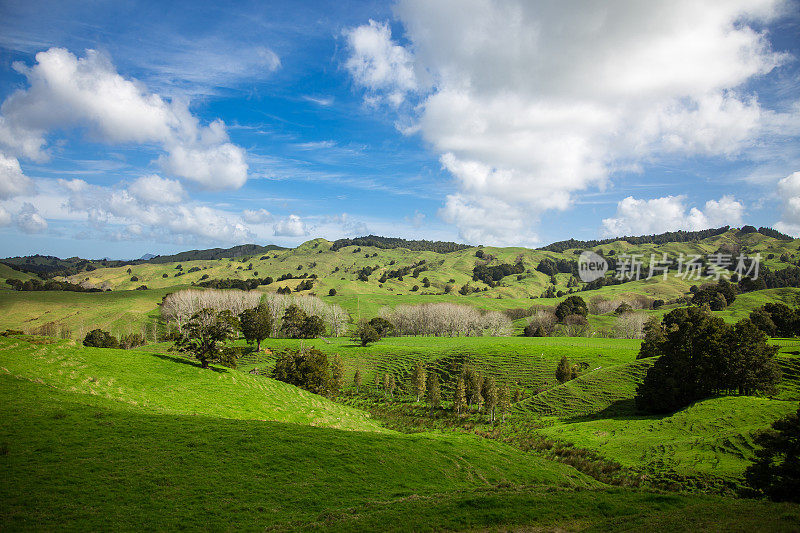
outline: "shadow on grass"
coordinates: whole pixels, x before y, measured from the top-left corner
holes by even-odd
[[[165,354],[150,353],[147,355],[151,355],[167,361],[193,366],[198,368],[202,368],[202,364],[197,361],[193,361],[183,357]],[[215,366],[209,366],[208,370],[220,373],[227,373],[230,371],[226,368]]]
[[[600,419],[633,420],[656,420],[670,415],[659,416],[646,414],[637,410],[634,399],[622,399],[614,402],[603,410],[591,414],[565,418],[564,421],[570,423],[592,421]]]

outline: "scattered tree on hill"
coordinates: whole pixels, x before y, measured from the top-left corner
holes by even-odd
[[[488,375],[484,380],[482,388],[482,395],[485,401],[485,408],[489,421],[494,421],[498,399],[498,390],[494,378]]]
[[[356,390],[358,393],[360,389],[362,384],[362,378],[361,374],[360,369],[356,369],[353,380],[353,384]]]
[[[330,362],[331,372],[331,390],[340,392],[344,385],[344,365],[342,359],[338,354],[334,354]]]
[[[753,464],[745,470],[745,480],[755,491],[766,496],[775,501],[787,501],[800,502],[800,407],[796,412],[774,422],[770,429],[756,436],[755,441],[762,447],[755,452],[756,458]]]
[[[504,422],[507,413],[510,407],[511,396],[509,387],[507,383],[504,383],[500,388],[498,392],[498,397],[497,401],[498,407],[502,417],[502,421]]]
[[[121,335],[119,344],[121,348],[126,349],[130,349],[145,345],[145,342],[144,336],[141,333],[132,333],[125,335]]]
[[[662,325],[661,319],[657,317],[650,317],[645,323],[643,329],[644,335],[644,339],[641,345],[639,353],[637,355],[637,359],[641,359],[661,355],[661,345],[666,339]]]
[[[786,337],[793,337],[800,334],[800,313],[793,309],[782,303],[768,303],[757,309],[751,313],[750,318],[758,328],[766,334],[771,336]]]
[[[226,343],[234,339],[238,328],[238,319],[228,310],[219,312],[205,308],[194,314],[185,325],[175,344],[175,348],[179,351],[193,355],[201,364],[203,368],[208,368],[211,362],[215,362],[231,367],[236,367],[236,360],[235,353],[227,348]]]
[[[389,321],[382,317],[375,317],[369,320],[369,325],[373,327],[381,338],[391,335],[394,331],[394,325]]]
[[[273,378],[302,388],[318,394],[326,394],[332,387],[332,378],[330,366],[326,354],[314,348],[306,350],[287,350],[280,354],[276,361],[272,374]]]
[[[748,319],[744,319],[732,327],[719,318],[714,316],[705,308],[695,306],[673,310],[663,318],[664,339],[653,343],[648,349],[659,357],[647,373],[644,380],[637,389],[636,402],[638,408],[646,412],[659,413],[669,413],[714,394],[736,393],[751,394],[757,391],[771,392],[781,376],[773,357],[778,347],[768,345],[766,336]]]
[[[416,397],[416,401],[419,402],[425,394],[427,378],[427,373],[425,368],[421,361],[416,361],[412,376],[412,384]]]
[[[562,356],[562,357],[556,369],[555,376],[559,383],[564,383],[572,379],[572,367],[569,362],[566,356]]]
[[[563,301],[558,304],[555,311],[555,315],[559,321],[563,322],[566,317],[572,315],[579,315],[585,317],[588,315],[588,307],[585,301],[579,296],[574,295],[568,297]]]
[[[354,342],[359,344],[364,347],[373,342],[378,342],[381,338],[375,328],[366,321],[362,320],[358,325],[351,339]]]
[[[329,291],[328,295],[331,296],[336,296],[337,292],[336,289],[332,288]]]
[[[241,330],[245,339],[249,344],[256,343],[257,351],[260,351],[260,345],[261,341],[269,337],[273,327],[273,319],[269,309],[265,303],[260,303],[257,307],[244,310],[239,316],[239,321]]]
[[[319,316],[306,314],[299,306],[294,304],[287,306],[282,321],[281,330],[288,338],[314,338],[322,335],[325,331],[325,326],[324,322]]]
[[[374,376],[373,381],[376,393],[379,389],[380,391],[381,384],[380,375],[376,372]]]
[[[95,329],[87,333],[83,341],[83,345],[88,347],[109,348],[119,348],[119,343],[116,337],[105,331],[100,329]]]
[[[441,401],[441,393],[438,373],[431,372],[427,374],[426,393],[426,399],[432,410],[440,407]]]
[[[389,396],[392,397],[396,386],[395,379],[393,374],[387,372],[384,375],[383,383],[384,389]]]
[[[466,408],[466,387],[463,372],[458,378],[455,391],[454,392],[453,409],[459,416]]]

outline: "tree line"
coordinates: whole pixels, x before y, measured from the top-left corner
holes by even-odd
[[[368,246],[383,249],[387,249],[404,248],[413,251],[429,251],[437,253],[449,253],[466,249],[471,248],[470,245],[444,241],[412,240],[408,240],[400,238],[391,238],[372,235],[349,239],[348,238],[335,240],[331,247],[331,251],[337,251],[342,248],[350,246]]]

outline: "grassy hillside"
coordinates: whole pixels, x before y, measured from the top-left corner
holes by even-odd
[[[51,344],[38,344],[19,339],[0,338],[0,371],[20,379],[26,379],[58,390],[99,397],[149,409],[151,413],[196,415],[232,419],[268,420],[363,431],[380,431],[378,425],[367,418],[365,413],[331,402],[319,396],[268,378],[220,368],[209,371],[183,359],[134,351],[88,348],[66,341],[58,341]]]
[[[246,356],[241,362],[242,369],[256,368],[271,371],[276,356],[274,352],[284,348],[298,348],[301,344],[315,347],[326,353],[340,355],[344,363],[346,381],[350,383],[356,370],[360,370],[364,384],[371,384],[376,373],[382,376],[386,372],[394,374],[400,387],[409,387],[410,375],[416,362],[421,361],[432,371],[439,374],[444,392],[449,395],[464,364],[468,364],[484,374],[494,376],[502,382],[509,381],[511,386],[523,388],[531,394],[555,385],[555,369],[561,357],[566,355],[573,363],[583,363],[590,369],[634,361],[641,341],[618,339],[555,337],[543,338],[509,337],[469,337],[456,339],[447,337],[390,337],[368,347],[361,347],[344,338],[324,340],[318,339],[300,341],[289,339],[269,339],[262,344],[274,353]]]
[[[685,476],[708,474],[734,482],[740,481],[743,471],[754,457],[753,434],[766,428],[775,420],[797,410],[797,403],[766,398],[742,397],[735,396],[710,399],[699,402],[670,416],[650,417],[624,416],[553,425],[538,432],[548,437],[568,441],[579,447],[595,450],[605,457],[626,466],[661,476],[673,473]]]
[[[159,529],[398,530],[489,529],[582,530],[702,530],[792,531],[800,527],[800,506],[698,495],[666,494],[607,487],[565,466],[493,441],[452,433],[407,435],[389,432],[351,431],[230,416],[230,409],[256,410],[290,402],[287,413],[307,410],[302,394],[278,387],[257,388],[238,372],[230,376],[144,353],[74,348],[67,343],[37,344],[18,339],[2,339],[0,385],[0,477],[0,527],[5,530],[32,529],[128,530]]]

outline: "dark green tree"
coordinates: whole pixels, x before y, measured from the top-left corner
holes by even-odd
[[[466,408],[466,385],[464,379],[463,372],[458,378],[455,391],[454,390],[453,409],[456,413],[460,415]]]
[[[193,315],[184,327],[175,344],[175,348],[181,352],[190,354],[200,361],[202,368],[208,368],[210,363],[214,362],[235,368],[236,364],[235,351],[228,349],[227,343],[235,338],[239,326],[237,318],[227,310],[218,312],[212,309],[206,309],[201,310]]]
[[[109,348],[119,348],[119,343],[116,337],[105,331],[100,329],[95,329],[87,333],[83,341],[83,345],[88,347]]]
[[[566,356],[562,356],[562,357],[556,369],[555,376],[559,383],[564,383],[572,378],[572,368]]]
[[[249,344],[256,343],[257,351],[260,351],[260,345],[261,341],[269,337],[272,330],[273,322],[272,316],[268,308],[264,303],[260,303],[257,307],[244,310],[239,316],[239,321],[241,330],[245,339]]]
[[[375,317],[369,320],[369,325],[373,327],[381,338],[391,335],[394,331],[394,325],[389,321],[381,317]]]
[[[329,362],[326,355],[315,348],[302,351],[296,350],[287,350],[280,354],[276,361],[272,374],[273,378],[302,388],[318,394],[327,394],[331,389],[332,376]]]
[[[787,501],[800,502],[800,407],[797,412],[777,421],[772,424],[771,429],[759,434],[755,440],[761,447],[756,453],[756,458],[753,464],[745,470],[745,479],[749,486],[758,493],[766,496],[775,501]]]
[[[640,359],[657,356],[662,354],[662,344],[666,339],[662,326],[661,320],[657,317],[650,317],[645,323],[643,328],[644,338],[636,359]]]
[[[568,316],[577,314],[586,317],[588,314],[588,307],[585,301],[579,296],[574,295],[568,297],[557,305],[555,312],[556,316],[559,321],[563,321]]]
[[[438,374],[432,372],[427,374],[426,393],[426,399],[432,410],[440,407],[441,401],[441,394],[439,378]]]
[[[345,371],[343,362],[341,358],[338,354],[334,354],[331,359],[330,363],[331,375],[331,390],[338,392],[341,391],[344,385],[344,373]]]
[[[424,365],[423,365],[421,361],[417,361],[412,372],[412,386],[416,396],[416,401],[418,402],[425,396],[428,375]]]
[[[375,328],[365,321],[361,321],[358,325],[351,338],[352,341],[359,344],[364,347],[371,343],[380,341],[381,338]]]

